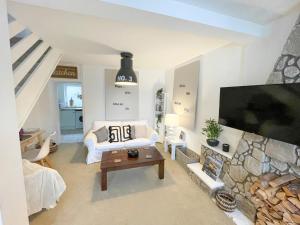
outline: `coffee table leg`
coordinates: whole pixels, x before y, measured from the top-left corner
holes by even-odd
[[[101,190],[103,191],[107,190],[107,170],[103,169],[101,171]]]
[[[164,179],[164,160],[163,160],[159,162],[159,171],[157,172],[159,172],[158,176],[159,174],[159,179]]]

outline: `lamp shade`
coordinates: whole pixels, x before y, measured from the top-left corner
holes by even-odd
[[[179,118],[177,114],[166,114],[165,119],[165,125],[168,126],[173,127],[177,127],[179,124]]]
[[[129,52],[122,52],[121,55],[122,59],[121,60],[121,67],[117,74],[115,81],[115,84],[118,85],[124,86],[127,85],[137,85],[137,78],[135,72],[133,71],[132,64],[132,59],[133,55]]]

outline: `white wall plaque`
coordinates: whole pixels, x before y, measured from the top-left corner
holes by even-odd
[[[113,121],[117,120],[121,121],[132,120],[137,120],[139,117],[139,85],[133,86],[121,86],[115,85],[115,81],[116,75],[118,71],[117,70],[105,69],[105,89],[106,98],[105,96],[106,102],[106,120]],[[136,72],[137,77],[138,79],[138,73]]]
[[[197,101],[198,83],[200,68],[200,61],[194,62],[176,69],[175,71],[174,80],[173,106],[174,111],[179,117],[180,122],[180,126],[190,129],[194,129],[195,125],[196,107]]]

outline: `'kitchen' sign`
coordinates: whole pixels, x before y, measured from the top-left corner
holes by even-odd
[[[52,75],[52,78],[56,78],[73,79],[78,79],[78,72],[77,67],[73,66],[57,66],[55,70]]]

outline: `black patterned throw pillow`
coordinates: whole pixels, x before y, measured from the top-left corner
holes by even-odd
[[[122,127],[123,131],[122,129],[122,140],[123,142],[127,141],[132,140],[131,133],[131,127],[130,125],[126,125]]]
[[[122,141],[121,137],[122,139],[121,135],[122,131],[120,126],[109,126],[109,142],[111,143],[116,142],[120,142]]]

